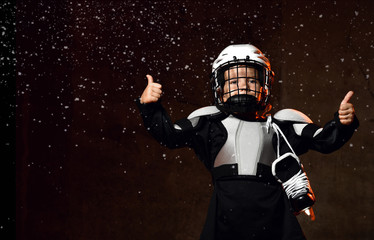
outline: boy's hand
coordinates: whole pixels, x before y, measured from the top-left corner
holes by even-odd
[[[349,102],[354,93],[353,91],[349,91],[344,98],[340,105],[339,112],[338,110],[340,122],[344,125],[349,125],[353,122],[355,114],[355,111],[353,106],[354,105]]]
[[[161,96],[162,92],[162,85],[153,81],[153,77],[150,75],[146,75],[146,76],[148,80],[148,84],[144,91],[143,92],[140,99],[140,103],[145,104],[155,102],[157,102]]]

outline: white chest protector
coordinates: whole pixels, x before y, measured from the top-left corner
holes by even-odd
[[[270,166],[276,157],[276,154],[272,145],[272,139],[275,131],[265,122],[250,122],[241,120],[230,115],[230,116],[223,120],[222,122],[226,129],[228,134],[228,137],[226,142],[218,154],[214,163],[214,168],[226,164],[238,164],[238,175],[256,175],[257,169],[257,163],[261,163]]]
[[[214,167],[218,167],[227,164],[238,164],[238,175],[256,175],[257,171],[257,164],[260,163],[271,167],[277,155],[272,144],[272,140],[275,133],[271,123],[271,117],[268,117],[268,121],[264,122],[253,122],[241,120],[231,115],[221,121],[226,129],[228,134],[227,140],[219,152],[214,163]],[[312,122],[306,115],[298,111],[291,109],[285,109],[278,112],[274,116],[274,118],[283,121],[294,121],[293,127],[297,135],[301,135],[302,131],[306,125]],[[220,114],[220,111],[214,106],[210,106],[199,109],[195,111],[188,117],[193,127],[197,125],[201,116]],[[318,135],[321,129],[314,133],[314,135]],[[180,129],[176,124],[175,128]]]

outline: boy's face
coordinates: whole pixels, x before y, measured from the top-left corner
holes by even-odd
[[[257,98],[259,97],[261,87],[260,82],[256,79],[258,79],[258,70],[254,68],[242,65],[244,66],[236,66],[229,69],[224,72],[224,76],[225,82],[223,90],[224,93],[222,101],[226,102],[229,97],[240,94],[244,94],[251,95]]]

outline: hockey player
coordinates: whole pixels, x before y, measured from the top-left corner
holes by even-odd
[[[296,110],[286,109],[277,112],[273,117],[267,114],[271,108],[269,101],[274,74],[271,70],[269,61],[255,46],[248,44],[231,45],[224,49],[213,64],[211,79],[215,105],[196,110],[186,118],[173,123],[159,101],[162,93],[162,85],[154,82],[152,76],[147,75],[148,85],[137,102],[145,125],[151,134],[162,144],[170,148],[189,147],[193,148],[200,159],[213,176],[214,190],[204,227],[201,236],[202,240],[226,239],[305,239],[295,215],[313,205],[315,198],[298,157],[310,149],[324,153],[328,153],[338,149],[349,140],[358,125],[353,106],[349,101],[353,94],[351,91],[346,95],[333,119],[322,128],[318,127],[304,114]]]

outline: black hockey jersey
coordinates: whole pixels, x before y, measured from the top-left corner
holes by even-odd
[[[290,151],[283,139],[277,137],[271,129],[271,122],[275,122],[285,135],[297,155],[305,153],[310,149],[324,153],[328,153],[338,149],[349,140],[358,125],[357,119],[349,126],[342,125],[336,112],[333,120],[329,122],[322,128],[312,123],[310,119],[303,114],[294,110],[283,110],[275,114],[269,121],[249,122],[232,115],[221,112],[213,106],[197,110],[188,117],[173,123],[160,103],[141,104],[137,101],[145,126],[154,138],[162,144],[170,148],[191,147],[212,175],[214,190],[207,215],[206,222],[201,235],[201,240],[234,239],[305,239],[297,220],[290,209],[289,203],[281,184],[277,182],[271,173],[271,163],[278,147],[281,154]],[[263,149],[260,151],[254,152],[253,149]]]

